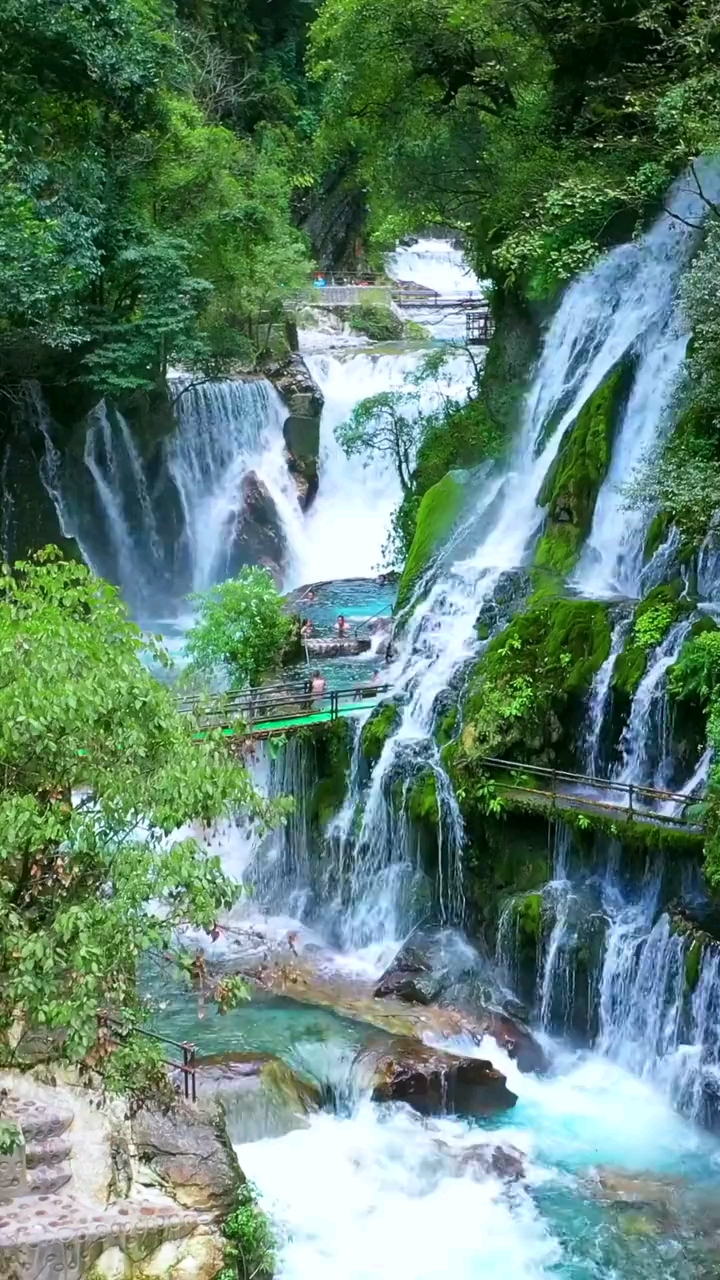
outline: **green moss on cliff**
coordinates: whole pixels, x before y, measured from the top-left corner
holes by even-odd
[[[666,539],[671,525],[671,518],[668,512],[658,511],[651,521],[645,539],[643,557],[645,564],[649,561]]]
[[[362,729],[361,738],[361,747],[362,753],[366,760],[373,764],[379,759],[386,741],[396,729],[400,720],[400,710],[394,703],[387,703],[376,708]]]
[[[461,510],[464,499],[464,487],[457,474],[450,472],[424,495],[418,511],[415,533],[398,589],[397,607],[401,608],[408,603],[419,579],[430,563],[433,555],[449,534]]]
[[[427,824],[436,828],[439,821],[439,811],[436,780],[433,770],[427,769],[422,772],[413,780],[407,795],[407,813],[411,820],[418,823]]]
[[[610,651],[610,629],[607,607],[600,602],[558,598],[553,600],[541,598],[513,619],[507,628],[490,643],[471,676],[463,709],[463,728],[455,761],[461,772],[471,759],[484,755],[501,756],[531,762],[554,762],[571,752],[575,726],[594,675]]]
[[[539,504],[548,508],[546,526],[535,552],[535,566],[565,576],[574,567],[585,539],[589,533],[598,492],[607,472],[611,458],[613,438],[619,407],[626,393],[627,375],[625,367],[621,366],[611,372],[582,408],[572,429],[564,438],[556,459],[547,475],[539,496]]]
[[[649,653],[664,640],[671,626],[684,613],[692,608],[690,602],[680,599],[682,584],[679,579],[653,589],[636,608],[632,627],[626,643],[615,664],[612,683],[613,692],[628,699],[633,697],[646,671]]]
[[[339,720],[333,724],[320,726],[308,731],[308,740],[313,750],[316,782],[308,796],[308,819],[318,830],[322,830],[341,808],[345,798],[352,750],[352,730],[347,720]]]
[[[458,469],[471,469],[486,459],[496,457],[502,449],[503,435],[497,423],[491,419],[482,399],[474,399],[445,416],[428,429],[419,448],[414,477],[414,489],[417,496],[422,496],[449,472]]]

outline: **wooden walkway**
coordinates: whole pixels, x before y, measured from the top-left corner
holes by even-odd
[[[689,811],[701,803],[704,795],[679,793],[602,778],[490,757],[481,757],[479,761],[505,798],[523,807],[527,806],[549,810],[560,808],[570,809],[588,816],[605,817],[613,820],[702,832],[703,820]]]
[[[180,701],[180,710],[196,718],[199,736],[209,729],[220,729],[225,735],[256,739],[272,737],[305,727],[329,723],[370,711],[381,697],[391,689],[388,685],[359,685],[315,695],[309,692],[306,683],[291,685],[277,685],[250,691],[233,691],[208,698],[187,698]]]
[[[569,809],[581,814],[633,823],[700,833],[703,829],[702,815],[691,812],[703,801],[703,793],[680,793],[492,757],[479,757],[478,766],[492,779],[505,801],[520,808],[530,807],[547,811]],[[196,719],[198,738],[210,729],[220,729],[225,735],[251,739],[268,738],[366,713],[391,689],[390,685],[358,685],[313,696],[304,684],[268,686],[250,691],[234,690],[207,698],[188,698],[180,701],[180,710]]]

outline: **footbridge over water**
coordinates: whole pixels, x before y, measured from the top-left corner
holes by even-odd
[[[539,809],[549,813],[565,810],[592,817],[701,834],[703,829],[702,792],[677,792],[493,757],[478,757],[477,767],[491,779],[506,807]],[[391,690],[388,684],[362,684],[313,694],[306,683],[285,686],[277,685],[250,691],[233,691],[207,699],[183,699],[179,709],[196,717],[199,737],[211,727],[243,739],[263,739],[367,713]]]
[[[253,739],[261,739],[285,734],[305,727],[328,723],[369,712],[382,696],[389,692],[390,686],[383,684],[358,684],[351,687],[327,690],[321,693],[313,693],[306,682],[296,684],[268,686],[255,690],[234,690],[207,698],[185,698],[180,701],[180,711],[193,715],[198,723],[198,737],[209,729],[219,729],[228,736]]]

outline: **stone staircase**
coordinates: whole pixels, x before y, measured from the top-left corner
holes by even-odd
[[[202,1280],[219,1269],[220,1260],[212,1235],[209,1215],[179,1208],[174,1202],[150,1203],[135,1200],[117,1201],[105,1207],[80,1201],[73,1193],[71,1128],[74,1113],[29,1100],[0,1097],[0,1119],[15,1127],[20,1138],[14,1150],[2,1150],[10,1145],[7,1128],[0,1129],[0,1192],[0,1280],[83,1280],[91,1275],[99,1280],[132,1280],[134,1274],[154,1274],[186,1280]]]

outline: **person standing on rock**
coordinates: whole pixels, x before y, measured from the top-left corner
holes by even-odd
[[[336,629],[340,636],[347,635],[349,631],[349,623],[343,614],[337,616]]]

